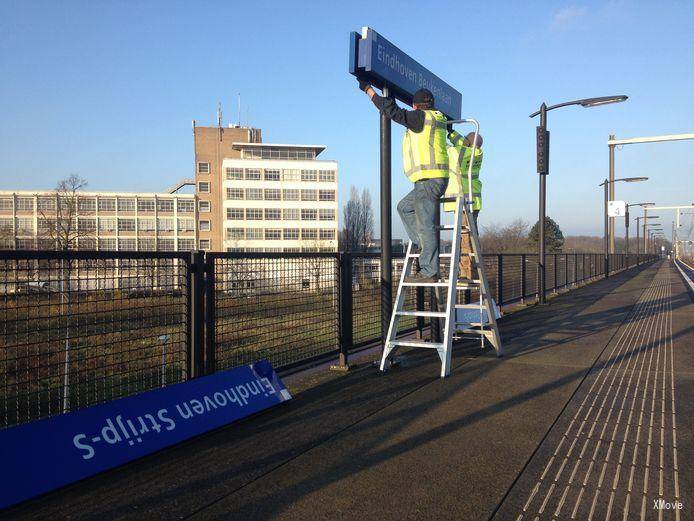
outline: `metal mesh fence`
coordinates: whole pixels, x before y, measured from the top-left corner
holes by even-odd
[[[338,352],[341,346],[359,346],[379,339],[381,324],[380,256],[371,253],[348,258],[336,253],[208,253],[206,263],[201,253],[115,252],[61,252],[17,251],[0,253],[0,428],[26,422],[177,382],[208,371],[221,370],[267,358],[279,369]],[[488,254],[483,257],[492,294],[500,305],[537,296],[537,254]],[[600,277],[605,267],[602,254],[560,254],[547,256],[547,289]],[[636,255],[610,257],[611,272],[636,265]],[[393,300],[399,281],[404,259],[393,259]],[[400,323],[400,333],[417,327],[416,317],[405,317]],[[431,291],[420,289],[422,310],[431,310]],[[407,288],[405,309],[415,309],[416,289]],[[458,293],[459,302],[474,302],[479,298],[476,291]],[[450,260],[442,257],[442,272],[447,272]],[[345,300],[345,295],[351,296],[351,317]],[[429,321],[420,318],[419,327],[426,327]],[[641,255],[641,263],[655,259]]]
[[[72,410],[187,379],[188,315],[188,258],[156,253],[150,255],[73,252],[0,252],[0,428]]]
[[[214,254],[214,286],[215,368],[222,369],[239,366],[263,358],[269,359],[277,368],[336,351],[338,346],[339,286],[339,266],[336,254],[282,254],[274,255],[250,254]]]

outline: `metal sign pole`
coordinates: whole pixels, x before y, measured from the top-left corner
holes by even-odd
[[[391,207],[391,121],[383,112],[380,116],[380,197],[381,241],[381,336],[382,348],[384,348],[387,338],[389,324],[392,312],[392,256],[391,252],[392,238]],[[389,97],[388,87],[383,87],[383,97]]]

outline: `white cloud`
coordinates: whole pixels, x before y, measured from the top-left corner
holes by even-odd
[[[562,30],[572,25],[575,21],[584,17],[587,12],[586,7],[572,6],[567,6],[557,11],[553,16],[550,25],[550,30]]]

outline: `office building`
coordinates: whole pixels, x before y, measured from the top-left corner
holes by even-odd
[[[237,127],[200,127],[193,123],[195,145],[196,191],[198,202],[198,219],[199,248],[217,251],[262,251],[266,252],[337,251],[338,243],[337,161],[315,159],[326,148],[321,145],[273,144],[263,143],[260,129]]]

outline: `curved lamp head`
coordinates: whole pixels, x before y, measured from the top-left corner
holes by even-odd
[[[613,96],[590,98],[576,101],[577,103],[586,108],[598,106],[608,104],[622,102],[627,100],[629,96],[623,95],[619,95],[617,96]]]

